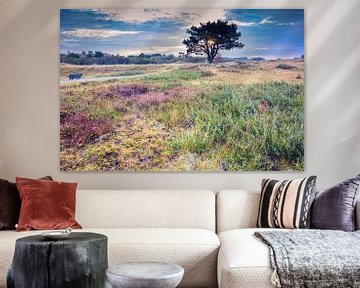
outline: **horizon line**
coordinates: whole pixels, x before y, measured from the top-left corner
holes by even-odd
[[[251,59],[258,58],[262,58],[266,60],[288,59],[293,59],[300,58],[305,55],[304,54],[303,52],[302,54],[294,56],[276,57],[260,56],[262,55],[252,56],[245,56],[247,55],[234,57],[228,56],[223,56],[220,58],[227,59],[233,59],[246,58]],[[158,54],[164,56],[168,56],[172,55],[177,58],[181,58],[175,53],[167,53],[169,54],[157,52],[149,53],[144,53],[140,52],[139,54],[128,54],[130,55],[121,54],[117,53],[117,54],[110,53],[97,50],[89,50],[93,52],[98,51],[108,55],[119,57],[138,57],[142,54],[147,55],[154,55]],[[73,51],[67,50],[69,51],[63,52],[62,53],[61,50],[59,55],[66,55],[69,53],[82,54],[83,51],[79,52]],[[188,57],[200,58],[204,58],[206,56],[195,55],[191,55]]]

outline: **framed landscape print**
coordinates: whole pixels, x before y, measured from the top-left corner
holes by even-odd
[[[283,171],[304,170],[304,9],[61,9],[60,14],[60,170],[65,171]]]

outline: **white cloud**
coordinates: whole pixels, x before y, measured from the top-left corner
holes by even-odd
[[[133,55],[137,55],[141,53],[148,54],[158,53],[163,54],[173,54],[177,55],[181,50],[182,52],[186,51],[185,46],[168,46],[166,47],[151,47],[132,49],[123,49],[119,51],[114,52],[120,55],[124,55],[126,56]]]
[[[275,20],[270,16],[271,17],[267,17],[258,22],[249,22],[233,21],[231,22],[236,24],[239,26],[253,26],[260,25],[273,24],[281,26],[293,26],[297,24],[294,22],[279,22]]]
[[[246,46],[244,47],[248,50],[270,50],[270,48],[268,47],[246,47]]]
[[[265,18],[259,22],[260,25],[271,24],[275,23],[277,22],[269,19],[272,19],[272,17],[267,17]]]
[[[285,45],[287,46],[279,45],[278,46],[264,47],[248,46],[244,48],[247,50],[279,50],[285,50],[301,48],[302,47],[297,46]]]
[[[92,38],[99,39],[104,39],[112,37],[122,36],[129,35],[135,35],[141,33],[138,31],[127,31],[117,30],[97,29],[77,29],[69,31],[64,31],[60,34],[67,36],[78,37]]]
[[[142,23],[150,21],[155,21],[161,19],[166,19],[179,21],[185,24],[194,24],[196,25],[201,22],[213,21],[219,19],[225,19],[225,9],[99,9],[97,10],[92,10],[95,12],[104,15],[105,19],[115,21],[121,21],[135,23]]]
[[[240,27],[249,27],[261,25],[274,24],[276,23],[277,25],[293,25],[293,22],[292,24],[284,23],[277,23],[278,22],[274,20],[270,20],[273,18],[271,17],[267,17],[258,22],[252,22],[254,21],[249,22],[245,22],[234,20],[229,22],[232,23],[233,23]]]
[[[78,40],[73,38],[65,38],[61,39],[61,42],[68,42],[66,43],[78,42]]]
[[[276,23],[276,25],[283,26],[293,26],[296,24],[294,22],[290,22],[288,23]]]
[[[235,21],[231,21],[229,22],[235,24],[240,27],[246,27],[255,26],[259,23],[253,22],[249,22]]]
[[[156,9],[98,9],[100,10],[95,10],[93,11],[103,15],[105,20],[119,21],[130,22],[134,22],[141,23],[153,20],[160,18],[170,18],[170,16],[165,13],[160,12],[160,10]]]

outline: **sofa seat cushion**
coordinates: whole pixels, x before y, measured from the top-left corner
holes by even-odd
[[[215,233],[209,230],[197,229],[161,228],[152,228],[118,229],[87,229],[77,230],[80,232],[91,232],[103,234],[108,237],[108,255],[109,265],[113,265],[117,263],[143,261],[159,261],[175,263],[182,266],[185,270],[184,278],[179,287],[216,287],[216,268],[218,251],[220,244],[219,239]],[[7,270],[11,263],[17,238],[38,234],[45,231],[28,231],[24,232],[6,231],[0,231],[0,261],[0,288],[6,287],[6,276]]]
[[[271,283],[271,278],[272,270],[270,264],[270,257],[269,248],[262,242],[254,236],[254,231],[271,230],[275,229],[255,228],[250,228],[248,229],[237,229],[225,231],[220,233],[219,236],[221,243],[221,247],[219,252],[218,265],[218,278],[219,288],[256,287],[271,288],[275,287]]]

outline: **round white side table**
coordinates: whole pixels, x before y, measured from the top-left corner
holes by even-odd
[[[181,266],[169,263],[153,262],[135,262],[129,263],[119,264],[109,267],[106,272],[108,280],[114,288],[174,288],[178,286],[183,278],[184,270]]]

